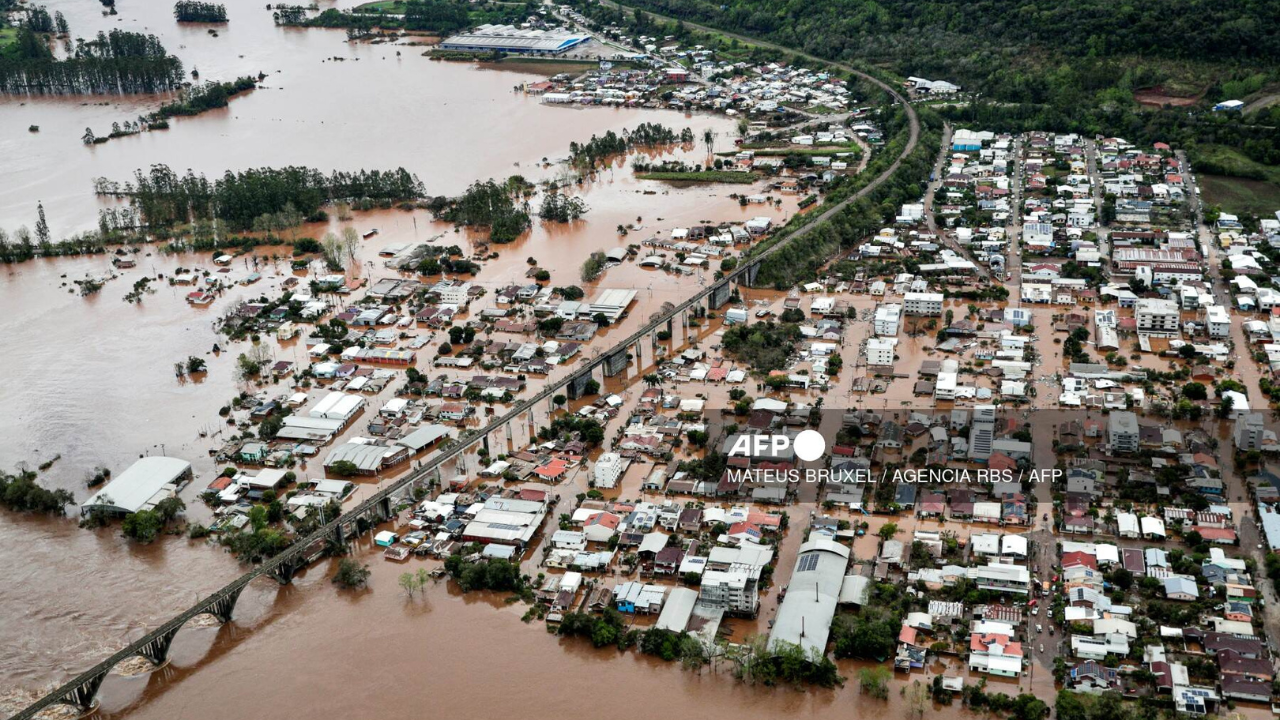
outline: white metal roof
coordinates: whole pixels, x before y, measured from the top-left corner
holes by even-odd
[[[122,512],[132,513],[147,508],[154,503],[153,498],[167,486],[173,484],[191,470],[191,464],[184,460],[161,456],[141,458],[86,501],[82,506],[82,512],[94,506],[102,506]]]

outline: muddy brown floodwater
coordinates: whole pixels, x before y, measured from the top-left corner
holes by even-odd
[[[36,203],[43,203],[55,238],[94,228],[101,203],[91,191],[96,176],[122,180],[156,162],[217,176],[228,170],[294,164],[330,169],[405,167],[419,176],[431,194],[456,194],[476,180],[519,173],[534,181],[556,176],[571,142],[649,122],[716,132],[727,147],[735,130],[730,119],[665,111],[549,107],[512,89],[535,76],[526,64],[515,70],[428,61],[411,45],[348,44],[341,31],[277,29],[262,0],[227,0],[230,21],[213,38],[202,25],[177,26],[165,2],[119,3],[116,17],[103,17],[100,4],[83,0],[49,0],[47,9],[64,13],[78,38],[114,28],[151,32],[207,81],[266,72],[263,86],[219,111],[173,121],[172,128],[85,147],[79,139],[87,126],[97,133],[156,108],[164,97],[25,99],[0,101],[0,228],[34,225]],[[729,682],[572,646],[563,651],[539,629],[522,626],[518,610],[450,597],[438,587],[420,608],[403,604],[381,559],[376,560],[379,589],[358,598],[337,598],[322,579],[286,590],[254,585],[228,629],[190,629],[178,637],[174,664],[145,678],[112,677],[104,690],[104,710],[179,716],[226,715],[228,697],[249,702],[233,715],[347,714],[409,715],[433,707],[472,717],[517,708],[544,716],[568,707],[586,710],[604,695],[594,687],[633,686],[656,698],[667,685],[746,708],[753,695]],[[190,267],[213,269],[207,255],[164,255],[151,246],[94,297],[80,298],[72,281],[113,274],[108,256],[65,258],[0,267],[0,468],[60,458],[40,479],[86,498],[85,472],[100,464],[118,473],[140,455],[166,453],[193,461],[197,478],[183,494],[193,516],[202,518],[195,497],[215,471],[207,450],[220,443],[218,410],[236,391],[231,372],[243,345],[228,344],[213,331],[212,321],[240,300],[278,293],[288,265],[264,260],[260,284],[230,291],[205,309],[184,302],[185,289],[162,283],[137,306],[120,300],[136,279]],[[231,557],[205,544],[172,537],[143,548],[126,542],[115,529],[82,531],[72,521],[20,517],[0,513],[0,648],[0,694],[18,686],[32,691],[72,676],[243,571]],[[762,214],[782,221],[795,212],[795,197],[778,206],[739,207],[728,195],[747,186],[677,188],[636,179],[621,164],[579,189],[591,209],[583,223],[536,227],[487,265],[476,282],[491,289],[524,280],[529,255],[538,258],[557,284],[575,284],[584,256],[700,220],[742,220]],[[387,275],[376,251],[390,244],[435,238],[471,249],[471,238],[418,212],[357,213],[355,226],[381,232],[363,248],[357,274]],[[640,292],[630,317],[608,334],[616,342],[664,304],[688,297],[698,279],[647,271],[629,262],[608,272],[593,286],[634,288]],[[210,372],[198,381],[175,380],[172,365],[190,355],[204,357]],[[830,706],[830,696],[776,693],[774,709]],[[269,341],[276,358],[305,362],[305,345]],[[702,146],[669,150],[678,159],[702,162]],[[190,674],[211,684],[178,687],[165,679]],[[638,220],[645,229],[624,239],[613,228]],[[270,667],[274,690],[260,681]],[[311,226],[302,231],[317,236],[328,228]]]
[[[110,677],[103,688],[100,716],[145,719],[251,717],[289,718],[338,717],[420,718],[424,715],[457,718],[526,717],[530,718],[601,717],[620,705],[641,709],[646,716],[775,718],[780,716],[906,718],[906,703],[896,692],[885,702],[867,700],[856,692],[857,663],[841,662],[841,672],[850,678],[849,686],[835,691],[752,687],[734,681],[730,661],[696,673],[637,654],[594,649],[584,640],[566,640],[545,634],[540,626],[521,623],[522,604],[507,606],[499,596],[460,596],[443,583],[429,588],[424,596],[410,600],[396,588],[395,577],[405,567],[384,562],[375,554],[368,556],[373,572],[372,589],[359,594],[335,593],[319,565],[292,587],[278,590],[264,582],[247,590],[242,617],[229,627],[184,631],[175,639],[171,664],[151,677]],[[959,717],[959,704],[936,713]]]

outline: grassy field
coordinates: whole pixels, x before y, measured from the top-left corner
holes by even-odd
[[[1217,175],[1199,175],[1201,191],[1208,203],[1219,206],[1228,213],[1266,217],[1274,217],[1274,213],[1280,209],[1280,183]]]
[[[1197,171],[1204,197],[1208,203],[1221,206],[1226,212],[1237,214],[1249,214],[1270,217],[1280,208],[1280,167],[1260,164],[1234,148],[1217,145],[1204,145],[1197,148],[1192,158],[1193,166]]]
[[[0,50],[16,41],[18,32],[17,27],[0,27]]]
[[[1266,180],[1280,185],[1280,166],[1271,166],[1256,162],[1235,148],[1219,145],[1202,145],[1196,148],[1192,156],[1193,168],[1212,174],[1227,175],[1259,180]]]
[[[636,173],[637,179],[673,182],[708,183],[723,183],[746,184],[756,181],[759,176],[755,173],[739,171],[721,171],[712,170],[708,171],[674,172],[652,172]]]
[[[375,0],[377,1],[364,3],[354,8],[354,12],[376,12],[396,14],[402,14],[404,10],[404,4],[403,0]]]

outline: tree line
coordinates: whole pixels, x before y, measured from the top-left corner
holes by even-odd
[[[226,107],[231,97],[257,87],[258,78],[245,76],[229,82],[210,82],[195,86],[185,91],[179,99],[162,105],[151,117],[153,121],[157,119],[165,119],[176,116],[194,116],[209,110]]]
[[[275,5],[273,9],[273,17],[274,21],[277,25],[288,26],[294,26],[305,25],[307,22],[307,11],[306,7],[299,5]]]
[[[218,23],[227,22],[228,18],[225,5],[208,2],[201,2],[197,0],[179,0],[174,7],[174,14],[177,21],[182,22],[195,22]]]
[[[25,17],[19,21],[19,26],[24,27],[35,33],[66,35],[69,31],[69,26],[62,12],[57,10],[52,16],[44,6],[34,6],[27,9]],[[0,3],[0,12],[7,12],[2,3]]]
[[[458,198],[435,198],[432,202],[430,208],[436,217],[462,226],[489,228],[491,242],[501,244],[512,242],[532,226],[528,204],[523,197],[528,188],[527,181],[517,176],[501,184],[491,180],[475,182]]]
[[[54,57],[46,43],[28,27],[22,27],[7,54],[0,56],[0,94],[11,95],[129,94],[166,92],[178,88],[184,78],[181,60],[169,55],[156,36],[120,30],[99,34],[91,41],[77,38],[72,56],[60,60]]]
[[[293,12],[286,13],[281,24],[302,25],[312,27],[345,28],[368,31],[375,28],[398,29],[446,35],[484,24],[510,24],[522,22],[531,15],[537,15],[536,4],[496,3],[483,2],[473,3],[456,0],[410,0],[386,11],[371,9],[340,10],[330,7],[311,19]]]
[[[1031,0],[817,0],[787,4],[783,10],[769,0],[639,0],[634,4],[666,15],[756,36],[821,57],[888,64],[897,74],[962,73],[961,80],[980,81],[1008,64],[1010,57],[1028,58],[1037,55],[1087,57],[1145,56],[1184,61],[1242,61],[1274,67],[1280,59],[1280,37],[1269,30],[1280,24],[1280,4],[1259,2],[1223,3],[1212,0],[1172,0],[1156,5],[1118,5],[1108,0],[1079,0],[1069,3],[1042,3]]]
[[[1257,118],[1219,118],[1183,107],[1153,108],[1137,100],[1169,93],[1196,99],[1201,108],[1214,101],[1239,98],[1275,81],[1280,52],[1280,36],[1267,30],[1280,24],[1280,3],[1218,3],[1211,0],[1174,0],[1158,5],[1117,5],[1103,0],[1045,4],[1029,0],[821,0],[779,6],[766,0],[638,0],[632,4],[669,16],[761,38],[820,57],[887,71],[901,77],[916,76],[951,80],[991,101],[976,114],[1005,121],[1001,126],[1124,137],[1135,142],[1165,141],[1184,146],[1207,133],[1229,137],[1213,141],[1240,148],[1252,137],[1268,156],[1280,151],[1279,111],[1262,111]],[[614,11],[613,17],[632,27],[648,26],[647,34],[685,39],[692,34],[681,22],[667,23]],[[972,118],[969,107],[948,109]],[[1219,124],[1239,126],[1225,133]]]
[[[575,167],[585,170],[592,170],[602,161],[610,157],[623,154],[633,149],[658,147],[678,143],[691,143],[694,139],[692,130],[686,127],[679,133],[672,129],[657,123],[642,123],[632,130],[624,129],[621,134],[609,131],[603,136],[593,135],[586,143],[570,142],[570,163]]]
[[[37,473],[20,466],[18,470],[12,474],[0,472],[0,504],[15,512],[33,513],[58,516],[65,515],[65,506],[75,501],[73,495],[65,489],[49,490],[36,483]]]
[[[212,181],[189,170],[181,176],[166,165],[158,164],[147,170],[137,170],[131,183],[117,183],[100,179],[94,183],[98,194],[128,197],[144,223],[151,228],[164,228],[199,220],[222,220],[232,232],[252,229],[258,217],[280,213],[290,205],[305,218],[317,218],[324,204],[340,200],[363,199],[396,201],[422,198],[424,191],[421,182],[404,168],[389,171],[363,170],[352,172],[336,171],[327,175],[319,170],[305,167],[261,168],[237,172],[227,171],[222,177]]]
[[[544,220],[563,223],[574,221],[579,219],[586,213],[588,209],[584,201],[578,197],[572,197],[555,191],[546,193],[539,209],[539,217]]]
[[[827,221],[809,231],[802,242],[793,242],[779,249],[762,262],[756,280],[757,285],[785,288],[812,277],[842,248],[849,248],[875,232],[894,217],[899,206],[920,197],[927,182],[940,139],[941,122],[937,115],[926,108],[917,110],[923,127],[917,148],[904,159],[898,170],[867,195],[853,202]],[[900,154],[908,139],[909,129],[905,112],[899,108],[881,114],[886,137],[891,138],[885,147],[874,155],[860,175],[847,179],[827,191],[825,203],[835,203],[853,194],[887,169]],[[753,247],[749,254],[756,255],[784,240],[801,228],[816,221],[817,213],[810,213],[796,217],[767,240]]]

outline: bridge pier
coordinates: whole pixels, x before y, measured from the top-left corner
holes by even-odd
[[[510,454],[511,450],[510,445],[510,423],[504,423],[495,430],[496,438],[496,450],[491,446],[490,453],[491,458],[495,458],[500,455],[504,456]]]
[[[571,400],[575,400],[583,396],[585,393],[587,383],[592,379],[592,371],[587,371],[570,379],[566,386],[566,396]]]
[[[688,324],[688,310],[686,309],[677,314],[669,323],[669,327],[672,334],[671,341],[671,346],[673,353],[683,347],[686,343]]]
[[[614,377],[623,371],[626,367],[628,362],[627,353],[623,350],[606,357],[603,366],[603,372],[606,377]]]
[[[245,586],[241,586],[225,593],[211,604],[207,607],[206,611],[224,624],[228,622],[232,619],[232,614],[239,598]]]
[[[276,580],[281,586],[290,584],[300,568],[300,563],[291,558],[287,558],[268,572],[269,576]]]
[[[636,345],[636,354],[641,372],[655,364],[655,337],[652,332],[639,340]]]
[[[104,668],[99,672],[95,673],[60,699],[62,703],[69,704],[86,714],[92,710],[96,696],[110,668]]]
[[[388,495],[379,501],[379,510],[381,513],[381,521],[385,521],[390,520],[396,516],[392,498]]]
[[[530,431],[531,443],[537,436],[537,432],[539,428],[548,426],[550,424],[551,412],[550,410],[551,406],[550,398],[548,398],[545,403],[538,403],[531,409],[530,416]]]
[[[511,419],[507,425],[507,430],[510,440],[512,448],[512,452],[517,452],[525,449],[528,445],[528,421],[525,413]]]
[[[714,287],[707,297],[707,306],[709,311],[713,311],[721,307],[728,302],[731,294],[731,285],[728,281]]]
[[[758,261],[751,264],[739,278],[740,285],[744,285],[750,288],[754,286],[758,275],[761,263]]]
[[[177,633],[179,628],[176,627],[171,630],[156,637],[146,644],[139,650],[138,654],[146,659],[156,666],[161,666],[166,662],[169,650],[173,640]]]

